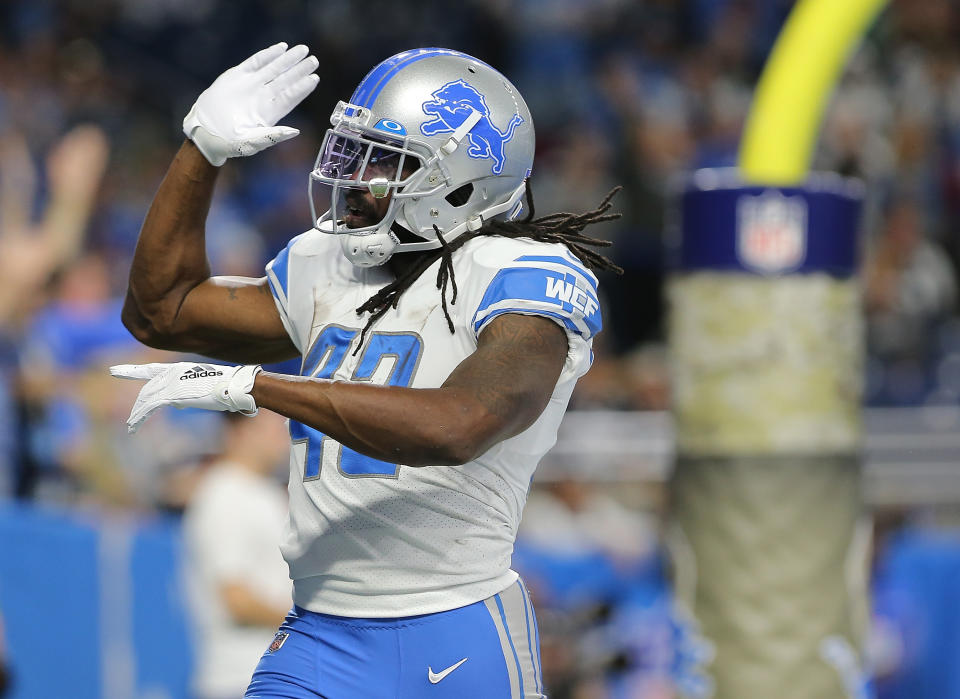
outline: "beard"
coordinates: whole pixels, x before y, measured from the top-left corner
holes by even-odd
[[[366,192],[352,191],[345,195],[344,200],[346,209],[343,213],[343,219],[348,228],[357,228],[378,223],[382,220],[382,215],[378,213],[376,205],[369,198]]]

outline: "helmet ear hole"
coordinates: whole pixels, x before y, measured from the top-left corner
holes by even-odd
[[[474,187],[472,181],[465,184],[446,195],[445,199],[451,206],[458,207],[465,205],[469,200],[473,192]]]

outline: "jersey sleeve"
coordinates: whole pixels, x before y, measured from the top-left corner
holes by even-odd
[[[552,319],[566,329],[568,333],[588,341],[602,329],[602,318],[598,299],[596,278],[573,254],[524,254],[514,257],[492,275],[473,316],[473,331],[477,338],[486,326],[497,316],[507,313],[544,316]]]
[[[270,290],[273,296],[283,325],[295,346],[303,353],[302,339],[298,335],[296,325],[293,321],[290,296],[291,290],[291,267],[292,249],[296,243],[302,236],[297,236],[290,241],[285,248],[280,251],[274,259],[266,264],[266,274]]]

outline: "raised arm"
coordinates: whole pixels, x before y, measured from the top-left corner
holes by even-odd
[[[316,60],[303,45],[287,50],[283,43],[261,51],[220,76],[200,97],[183,123],[188,139],[178,152],[153,201],[143,225],[133,261],[123,315],[124,324],[138,340],[153,347],[192,352],[236,362],[266,362],[296,356],[297,352],[285,331],[264,278],[211,277],[205,249],[205,224],[219,167],[228,157],[247,156],[297,134],[297,130],[275,124],[317,86]]]
[[[337,382],[264,373],[257,376],[251,394],[258,405],[318,429],[351,449],[381,460],[413,466],[467,463],[499,442],[523,431],[539,417],[550,399],[566,357],[568,345],[565,330],[548,318],[508,314],[496,318],[481,334],[477,351],[463,361],[439,389],[420,389]]]
[[[109,150],[107,138],[102,130],[92,125],[79,125],[68,132],[51,150],[47,157],[48,194],[41,221],[35,226],[30,220],[37,185],[37,175],[25,138],[18,131],[9,131],[0,138],[0,277],[4,282],[0,287],[0,326],[17,321],[53,273],[74,258],[82,246],[99,187],[107,165]]]
[[[218,171],[205,158],[193,143],[187,141],[181,147],[161,184],[144,221],[131,267],[128,290],[122,316],[124,324],[138,340],[152,347],[192,352],[236,362],[263,362],[295,356],[296,352],[284,329],[265,279],[211,277],[205,247],[205,223]]]

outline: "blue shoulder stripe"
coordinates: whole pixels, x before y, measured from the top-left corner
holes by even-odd
[[[267,276],[272,292],[286,305],[288,297],[288,276],[289,250],[293,240],[287,246],[283,248],[271,262],[267,266],[268,273]],[[276,288],[275,284],[279,284],[279,289]]]
[[[591,273],[583,267],[564,257],[558,256],[524,255],[515,259],[516,262],[531,261],[545,262],[564,265],[580,273],[593,288],[596,292],[597,288],[597,283]]]
[[[582,274],[531,267],[509,267],[499,271],[490,282],[474,315],[474,330],[478,331],[489,319],[506,312],[518,312],[528,314],[537,314],[560,319],[567,329],[588,339],[602,330],[602,322],[598,299],[592,288],[584,285]]]

